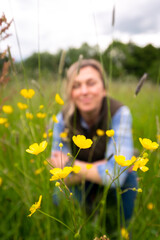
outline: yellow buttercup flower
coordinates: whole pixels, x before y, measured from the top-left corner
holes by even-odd
[[[20,110],[23,110],[28,108],[28,105],[20,102],[18,102],[17,105]]]
[[[37,169],[36,169],[34,173],[35,175],[39,175],[44,169],[44,167],[42,167]]]
[[[57,115],[52,115],[52,118],[53,122],[58,123],[59,122],[56,116]]]
[[[33,118],[33,114],[28,112],[26,114],[26,118],[32,120]]]
[[[93,166],[93,164],[86,164],[86,166],[87,170],[91,169]]]
[[[114,135],[114,130],[112,128],[111,130],[107,130],[106,133],[107,136],[109,137],[113,137]]]
[[[147,209],[149,210],[153,210],[154,206],[154,204],[150,202],[150,203],[147,204]]]
[[[52,137],[53,133],[51,130],[50,133],[49,131],[47,135],[46,131],[44,134],[43,132],[43,138]]]
[[[74,173],[79,173],[81,169],[81,167],[76,165],[74,165],[72,169]]]
[[[43,163],[45,166],[49,164],[48,163],[45,159],[43,162]]]
[[[141,144],[145,149],[150,150],[156,150],[159,146],[159,144],[155,142],[153,142],[149,139],[145,138],[141,139],[143,138],[139,138],[139,140]]]
[[[133,171],[137,171],[138,169],[138,168],[144,172],[148,171],[149,169],[149,168],[145,166],[149,160],[148,158],[138,157],[134,164],[134,165],[132,169]]]
[[[157,141],[160,142],[160,134],[159,134],[155,137],[157,137]]]
[[[49,131],[48,133],[48,137],[52,137],[53,133],[53,131]]]
[[[59,94],[56,94],[55,96],[55,100],[58,104],[63,105],[64,105],[64,101],[62,99]]]
[[[61,132],[60,135],[61,138],[66,138],[68,135],[68,133],[66,132]]]
[[[136,157],[134,156],[130,159],[132,160],[126,160],[125,156],[121,155],[117,156],[118,155],[114,155],[115,160],[120,166],[125,167],[126,165],[126,167],[131,165],[131,163],[132,165],[134,161],[135,162],[136,161]]]
[[[41,118],[42,119],[46,117],[46,113],[37,112],[39,113],[36,114],[37,118]]]
[[[143,189],[139,188],[138,187],[137,192],[141,193],[143,191],[141,190]]]
[[[42,195],[40,195],[38,202],[34,202],[36,203],[32,205],[29,210],[31,213],[27,216],[31,217],[32,214],[36,212],[36,210],[40,208],[41,203],[42,199]]]
[[[8,113],[6,114],[10,114],[14,111],[13,110],[12,106],[8,105],[3,105],[2,108],[3,112]]]
[[[4,117],[0,118],[0,124],[4,124],[7,123],[8,119],[6,118],[2,118]]]
[[[53,175],[50,179],[50,181],[53,181],[66,178],[73,170],[73,168],[71,167],[64,167],[63,169],[59,168],[55,168],[51,170],[50,171],[51,174]]]
[[[55,184],[56,187],[59,187],[60,185],[59,181],[58,183],[57,181]]]
[[[9,123],[7,122],[3,125],[7,128],[9,127]]]
[[[43,138],[47,138],[47,133],[45,133],[47,132],[43,133]]]
[[[126,240],[129,240],[129,235],[128,231],[124,228],[121,228],[121,233],[122,237]]]
[[[62,148],[63,147],[63,143],[59,143],[59,147]]]
[[[44,105],[40,105],[39,108],[39,109],[43,109],[44,107]]]
[[[2,186],[2,182],[3,182],[2,178],[0,176],[0,188]]]
[[[30,148],[25,151],[31,154],[37,155],[45,150],[48,144],[46,141],[42,141],[38,146],[38,143],[35,143],[29,146],[29,147]]]
[[[79,147],[81,149],[85,149],[90,148],[93,142],[91,139],[85,139],[87,138],[83,135],[76,135],[78,136],[73,136],[72,139],[75,145]]]
[[[96,132],[98,136],[103,136],[105,134],[104,130],[100,129],[97,129]]]
[[[34,95],[35,93],[36,92],[32,89],[21,89],[20,94],[25,98],[31,99]]]

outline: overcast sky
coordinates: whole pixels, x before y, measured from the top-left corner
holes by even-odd
[[[12,56],[16,59],[20,59],[20,55],[16,37],[16,30],[20,46],[23,59],[33,53],[38,51],[38,45],[41,52],[46,51],[51,53],[55,53],[60,49],[66,49],[70,47],[78,47],[85,42],[92,46],[98,44],[101,50],[106,49],[113,38],[125,42],[131,41],[141,46],[145,46],[146,44],[150,43],[157,47],[160,47],[160,0],[88,0],[0,0],[0,16],[3,12],[9,21],[13,18],[14,20],[9,31],[13,35],[7,40],[0,43],[0,52],[8,45],[11,47]],[[115,5],[115,24],[112,28],[112,12]]]

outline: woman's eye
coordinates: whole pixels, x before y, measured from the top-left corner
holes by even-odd
[[[76,89],[80,87],[80,84],[78,83],[76,83],[73,85],[73,89]]]
[[[87,85],[90,86],[94,86],[95,84],[95,82],[94,81],[90,81],[90,83],[89,81]]]

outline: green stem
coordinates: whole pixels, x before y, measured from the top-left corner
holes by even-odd
[[[45,216],[49,217],[54,220],[58,222],[64,226],[68,229],[74,234],[73,230],[68,226],[60,220],[42,211],[38,209],[37,211],[38,211],[45,215]]]
[[[77,152],[77,153],[74,158],[71,164],[71,166],[73,166],[77,156],[78,156],[79,153],[81,149],[80,147],[78,151]]]

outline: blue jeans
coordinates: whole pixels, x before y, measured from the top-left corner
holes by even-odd
[[[105,188],[99,185],[90,183],[91,182],[86,182],[85,185],[85,195],[86,193],[85,200],[85,204],[88,212],[91,212],[97,204],[101,198],[104,189]],[[121,214],[123,210],[125,221],[129,221],[132,216],[134,208],[134,203],[137,195],[136,191],[129,190],[121,194],[121,204],[122,202],[121,209]],[[129,188],[137,188],[137,176],[136,172],[133,171],[129,173],[128,174],[127,178],[124,184],[121,188],[122,191]],[[117,200],[116,195],[116,189],[110,189],[107,196],[107,208],[113,207],[116,213]],[[73,192],[73,196],[80,202],[81,205],[83,199],[81,186],[73,186],[75,187],[70,187],[70,191]],[[53,201],[55,205],[59,205],[60,198],[59,197],[59,189],[54,189],[56,190],[54,193],[53,197]]]

